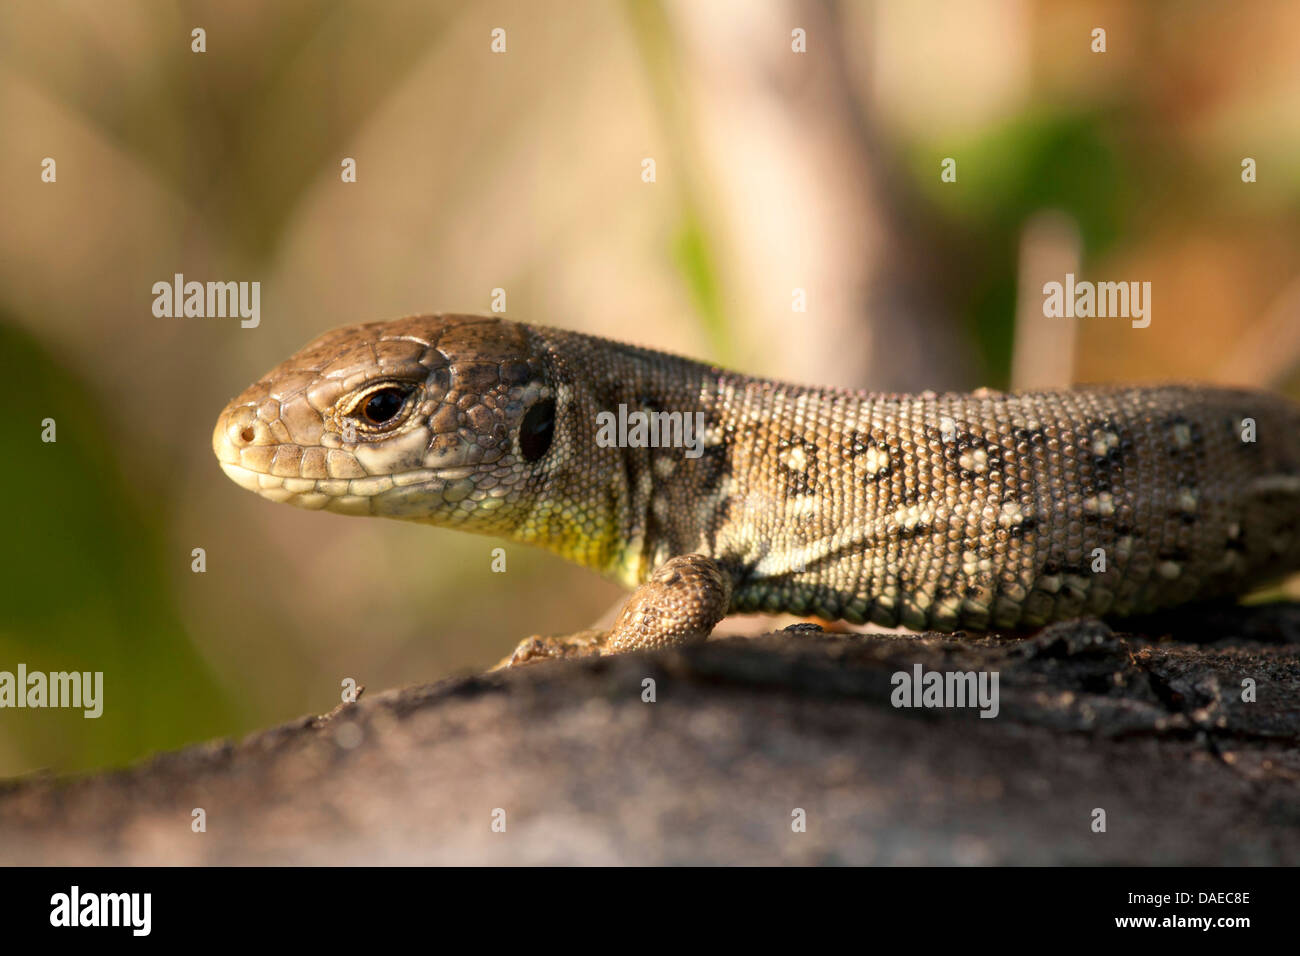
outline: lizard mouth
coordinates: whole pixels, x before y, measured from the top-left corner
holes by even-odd
[[[311,510],[324,510],[347,515],[401,517],[418,517],[426,515],[435,507],[446,509],[460,505],[461,511],[492,510],[501,499],[476,495],[472,481],[473,468],[418,469],[360,478],[311,478],[268,474],[231,461],[221,460],[220,466],[229,478],[238,485],[269,500]]]
[[[471,479],[475,469],[468,467],[430,467],[428,461],[413,461],[398,453],[386,462],[381,451],[362,457],[347,449],[298,444],[269,432],[271,427],[256,419],[254,411],[245,404],[231,404],[218,419],[212,438],[213,451],[223,471],[236,484],[269,500],[311,510],[326,510],[341,514],[410,517],[429,512],[431,506],[447,507],[469,498],[474,490]]]
[[[434,472],[409,472],[399,476],[379,476],[355,479],[331,478],[308,478],[268,474],[232,462],[220,461],[221,467],[228,477],[238,485],[272,501],[290,504],[311,510],[329,510],[343,513],[368,515],[377,513],[372,507],[372,501],[397,486],[394,478],[405,478],[409,475],[415,476],[411,483],[435,477]]]

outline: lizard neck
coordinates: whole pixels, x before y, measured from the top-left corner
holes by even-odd
[[[534,496],[531,510],[517,536],[632,586],[645,581],[656,567],[675,555],[698,553],[715,559],[733,575],[738,601],[747,601],[744,583],[755,567],[798,565],[801,546],[824,537],[838,496],[831,484],[844,467],[845,455],[863,450],[844,447],[865,407],[881,395],[791,385],[737,374],[709,365],[573,333],[545,330],[538,333],[549,353],[564,419],[564,448]]]
[[[631,586],[643,582],[658,563],[675,554],[707,551],[730,488],[727,408],[733,396],[755,380],[680,357],[559,330],[537,329],[534,333],[547,354],[558,398],[557,455],[538,479],[529,510],[511,536],[543,547]]]

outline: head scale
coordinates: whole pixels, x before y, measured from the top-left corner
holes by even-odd
[[[232,400],[219,417],[212,444],[223,469],[236,483],[267,498],[307,508],[426,521],[507,535],[527,518],[531,487],[545,482],[556,438],[557,394],[544,347],[528,327],[498,319],[446,314],[340,328],[321,336]]]

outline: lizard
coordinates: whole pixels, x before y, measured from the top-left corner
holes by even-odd
[[[677,646],[704,639],[728,613],[777,612],[917,630],[1025,632],[1080,615],[1119,618],[1242,593],[1300,567],[1300,405],[1261,391],[1195,385],[1085,386],[1050,391],[892,394],[793,385],[732,372],[706,363],[570,331],[472,315],[438,314],[348,326],[321,335],[230,401],[212,432],[214,453],[230,479],[266,498],[310,509],[430,523],[543,547],[634,589],[611,629],[524,640],[502,665]]]

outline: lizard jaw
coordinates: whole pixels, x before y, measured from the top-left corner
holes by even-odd
[[[338,514],[428,520],[431,515],[439,515],[438,524],[454,525],[499,509],[507,503],[507,489],[503,486],[477,493],[471,479],[474,469],[418,469],[392,474],[349,479],[311,478],[271,475],[223,460],[220,465],[228,477],[238,485],[269,500],[311,510],[327,510]]]

